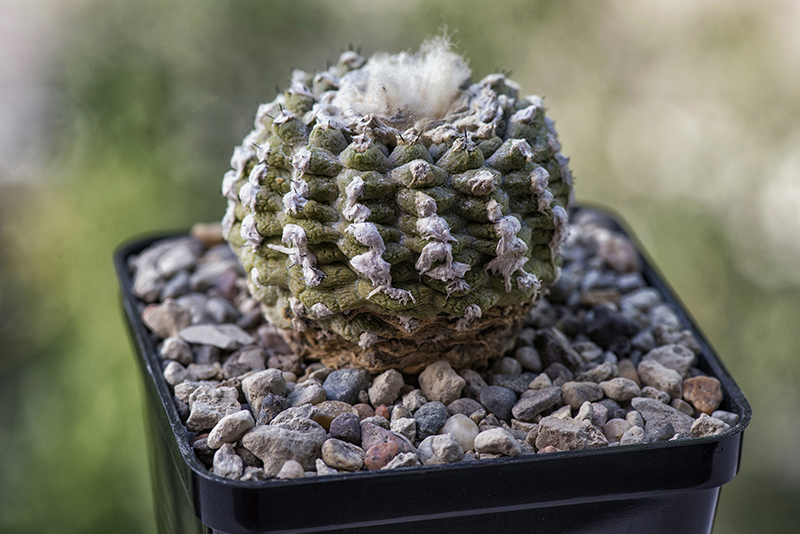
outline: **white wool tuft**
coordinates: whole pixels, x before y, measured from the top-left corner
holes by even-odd
[[[460,86],[471,77],[471,71],[462,57],[452,51],[452,45],[447,37],[441,36],[424,42],[416,54],[401,53],[396,55],[374,55],[357,75],[342,77],[340,91],[338,96],[346,101],[340,104],[348,104],[361,115],[374,114],[379,117],[390,118],[400,115],[410,116],[416,119],[439,119],[445,116],[461,94]]]

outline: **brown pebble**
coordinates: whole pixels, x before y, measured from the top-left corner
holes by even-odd
[[[718,408],[723,399],[720,381],[716,378],[704,376],[699,376],[687,379],[683,383],[683,398],[694,406],[698,411],[709,415]]]
[[[367,404],[363,403],[359,403],[354,405],[353,405],[358,415],[360,420],[363,420],[367,418],[372,417],[376,414],[373,408]]]
[[[545,447],[539,450],[538,449],[538,453],[545,453],[560,452],[560,450],[555,447],[551,445],[549,445]]]
[[[630,359],[625,358],[620,360],[617,365],[618,369],[617,374],[618,377],[625,378],[629,379],[633,381],[641,388],[641,383],[636,367]]]
[[[695,411],[693,407],[688,403],[682,399],[675,398],[670,402],[670,406],[692,417],[695,417]]]
[[[378,443],[369,448],[365,455],[364,464],[367,470],[378,470],[385,466],[398,454],[399,448],[398,444],[394,442],[388,442],[384,443]]]
[[[375,408],[375,412],[374,412],[376,416],[380,416],[386,418],[388,421],[390,418],[390,412],[386,405],[382,404]]]

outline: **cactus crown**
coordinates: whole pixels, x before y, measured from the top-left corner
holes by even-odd
[[[254,129],[236,149],[222,187],[229,206],[223,221],[224,233],[250,275],[250,288],[272,322],[291,331],[295,342],[374,360],[376,352],[413,353],[428,350],[439,353],[470,343],[469,335],[460,337],[454,332],[478,334],[488,317],[508,315],[511,308],[529,306],[543,283],[556,279],[559,262],[558,248],[565,237],[572,178],[551,121],[545,115],[541,97],[518,97],[519,87],[503,74],[492,74],[470,85],[470,70],[443,37],[424,44],[419,53],[375,56],[367,62],[353,51],[343,53],[337,65],[313,75],[295,70],[289,90],[258,109]],[[404,365],[362,363],[367,368]]]

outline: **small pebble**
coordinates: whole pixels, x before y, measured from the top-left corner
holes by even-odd
[[[488,412],[493,413],[500,419],[507,420],[511,418],[511,411],[517,400],[517,395],[510,389],[498,386],[486,386],[482,388],[480,395],[480,403]]]
[[[464,379],[465,383],[464,389],[462,391],[462,395],[465,397],[477,400],[480,394],[480,390],[487,384],[479,373],[471,369],[463,369],[458,374]]]
[[[371,377],[368,371],[361,369],[342,369],[331,372],[323,382],[323,387],[327,394],[327,399],[340,401],[355,404],[359,402],[359,392],[365,390],[369,387]]]
[[[361,443],[361,427],[359,417],[352,413],[346,412],[336,417],[330,424],[330,433],[331,437],[350,443],[357,445]]]
[[[723,399],[721,384],[719,380],[713,377],[701,376],[687,379],[683,383],[683,398],[694,406],[698,411],[710,416],[719,406]]]
[[[394,403],[397,398],[404,383],[402,375],[396,370],[390,369],[374,378],[371,385],[368,390],[369,398],[372,405],[377,407],[379,405],[390,405]]]
[[[636,426],[644,428],[645,424],[644,420],[642,416],[639,412],[635,410],[631,410],[625,415],[625,420],[633,426]]]
[[[403,396],[402,399],[403,406],[413,413],[415,412],[423,405],[428,401],[423,395],[421,391],[417,389],[415,389]]]
[[[695,411],[693,407],[688,403],[682,399],[672,399],[669,403],[671,407],[688,415],[694,417]]]
[[[592,402],[597,401],[603,398],[603,391],[598,384],[591,382],[567,382],[562,386],[561,391],[562,400],[575,410],[579,409],[584,402]]]
[[[398,443],[394,442],[385,442],[383,443],[378,443],[370,447],[366,452],[364,459],[364,466],[369,470],[378,470],[384,467],[398,454],[399,448]]]
[[[218,449],[225,443],[234,443],[240,439],[247,431],[255,425],[252,415],[248,410],[243,410],[223,417],[213,428],[209,434],[207,444],[212,449]]]
[[[288,479],[305,478],[305,471],[303,467],[299,462],[290,459],[286,461],[275,476],[278,479]]]
[[[417,438],[423,440],[428,436],[436,434],[444,425],[447,420],[449,415],[446,407],[440,402],[436,401],[432,401],[425,404],[414,413],[414,417],[417,423]]]
[[[608,381],[600,382],[599,386],[607,397],[617,402],[626,402],[631,400],[632,398],[641,396],[641,389],[636,383],[629,379],[618,377]]]
[[[683,381],[680,373],[673,369],[667,367],[655,360],[643,360],[639,364],[637,370],[643,384],[664,392],[668,394],[670,398],[681,398],[682,394]]]
[[[732,413],[727,411],[719,410],[715,410],[711,415],[713,418],[721,420],[727,424],[731,427],[736,426],[740,419],[738,414]]]
[[[213,464],[214,474],[221,477],[238,480],[243,475],[243,461],[234,451],[234,447],[231,443],[226,443],[218,449],[213,458]]]
[[[447,410],[450,415],[461,414],[469,416],[476,411],[484,408],[480,403],[473,399],[469,398],[461,398],[454,401],[447,406]]]
[[[418,449],[418,454],[423,465],[436,465],[457,462],[461,460],[464,455],[464,451],[458,439],[449,433],[439,435],[429,436],[423,440]]]
[[[390,462],[380,469],[392,469],[404,467],[413,467],[421,465],[417,454],[411,452],[406,453],[400,453],[395,456]]]
[[[223,324],[219,325],[209,324],[202,324],[185,327],[177,333],[187,343],[207,345],[219,348],[223,350],[234,350],[247,345],[251,345],[255,343],[255,339],[240,328],[233,324]]]
[[[601,430],[593,425],[588,421],[577,421],[568,417],[564,418],[553,416],[544,417],[539,423],[538,434],[536,440],[536,448],[540,450],[551,445],[560,450],[572,450],[603,447],[608,446],[608,441]]]
[[[418,378],[422,395],[430,401],[437,401],[445,406],[460,397],[462,390],[466,384],[465,379],[458,375],[452,368],[448,362],[442,360],[428,365]]]
[[[520,375],[522,372],[522,365],[516,359],[508,357],[502,357],[497,359],[490,369],[489,374],[496,375]]]
[[[529,396],[521,398],[512,408],[512,413],[515,418],[524,421],[530,421],[537,415],[561,402],[561,389],[552,385],[551,387],[533,391],[535,392]]]
[[[359,403],[352,406],[356,411],[360,419],[362,420],[366,419],[375,415],[374,409],[367,404],[363,403]]]
[[[514,356],[524,370],[532,371],[538,373],[542,371],[542,364],[540,356],[534,347],[530,346],[523,346],[516,349]],[[532,328],[531,331],[536,332]]]
[[[160,354],[162,358],[176,361],[184,366],[193,363],[194,359],[192,353],[191,348],[188,343],[187,343],[177,336],[166,337],[160,347]]]
[[[714,418],[705,413],[701,413],[700,417],[693,422],[691,426],[691,437],[703,437],[712,436],[723,432],[729,429],[731,427],[722,420]]]
[[[481,432],[477,435],[474,441],[475,451],[484,454],[499,454],[505,456],[517,456],[522,453],[520,445],[512,434],[507,430],[499,427],[489,429]]]
[[[263,398],[270,393],[280,396],[286,396],[286,382],[280,370],[274,369],[269,369],[252,374],[242,380],[242,391],[248,403],[254,411],[260,409]]]
[[[299,406],[305,404],[317,405],[327,399],[327,395],[326,391],[318,381],[314,380],[307,380],[307,381],[297,385],[292,393],[288,394],[288,399],[291,406]]]
[[[645,438],[645,433],[642,427],[633,425],[622,435],[619,441],[619,445],[634,445],[639,444],[644,442]]]
[[[323,461],[330,467],[347,471],[358,471],[364,466],[365,462],[364,451],[358,446],[348,442],[334,438],[330,438],[323,443],[321,451]]]
[[[390,425],[390,430],[404,436],[412,443],[416,441],[417,429],[417,421],[413,418],[398,418],[400,419],[393,420]]]
[[[462,414],[456,414],[449,418],[439,432],[442,434],[450,434],[457,440],[463,451],[474,450],[474,441],[479,432],[479,428],[469,417]]]
[[[288,408],[291,405],[286,397],[271,393],[267,393],[260,401],[260,408],[256,421],[256,425],[264,425],[268,424],[282,412]]]
[[[610,420],[602,427],[602,431],[609,443],[615,443],[619,441],[624,433],[633,426],[627,421],[628,420],[615,418]]]

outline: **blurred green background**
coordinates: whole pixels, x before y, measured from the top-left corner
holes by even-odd
[[[258,102],[273,100],[276,84],[285,87],[293,68],[322,69],[352,43],[365,52],[411,50],[446,23],[477,77],[508,68],[527,93],[543,94],[575,173],[579,200],[603,203],[622,213],[696,318],[753,404],[755,417],[746,434],[742,471],[722,492],[715,533],[795,532],[800,520],[800,327],[800,31],[800,3],[777,0],[539,2],[431,1],[222,1],[4,0],[0,12],[0,532],[144,533],[154,530],[138,376],[122,318],[110,256],[118,244],[135,236],[220,219],[225,207],[218,190],[233,148],[250,129]]]

